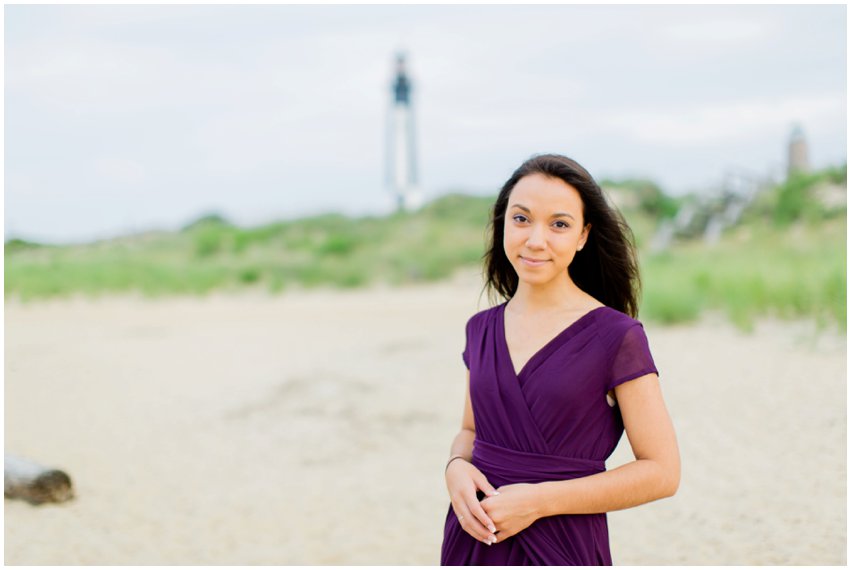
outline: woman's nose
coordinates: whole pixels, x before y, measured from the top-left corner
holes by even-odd
[[[530,228],[530,232],[526,243],[528,247],[533,248],[543,248],[545,244],[545,230],[542,226],[538,225],[534,225]]]

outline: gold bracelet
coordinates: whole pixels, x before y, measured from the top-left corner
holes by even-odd
[[[462,455],[455,455],[450,458],[446,464],[444,473],[448,468],[449,464],[456,459],[464,459],[465,461],[469,461]]]

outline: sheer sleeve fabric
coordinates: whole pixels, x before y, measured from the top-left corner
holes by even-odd
[[[650,351],[648,341],[643,326],[637,321],[627,328],[613,356],[611,372],[607,389],[611,389],[623,383],[640,377],[650,373],[658,373]]]
[[[465,345],[464,349],[462,353],[462,359],[465,365],[468,370],[470,369],[470,346],[471,344],[470,337],[472,318],[467,321],[465,329]]]

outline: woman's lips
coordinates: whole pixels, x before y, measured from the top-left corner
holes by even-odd
[[[536,260],[528,258],[521,256],[521,261],[526,265],[533,267],[537,267],[543,265],[549,261],[547,260]]]

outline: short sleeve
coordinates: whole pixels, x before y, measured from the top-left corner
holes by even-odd
[[[627,329],[612,361],[612,368],[607,389],[612,389],[618,385],[651,373],[658,373],[650,351],[647,338],[641,323],[636,322]]]
[[[465,347],[462,353],[462,358],[464,363],[468,370],[470,369],[470,332],[472,319],[467,322],[465,329]]]

